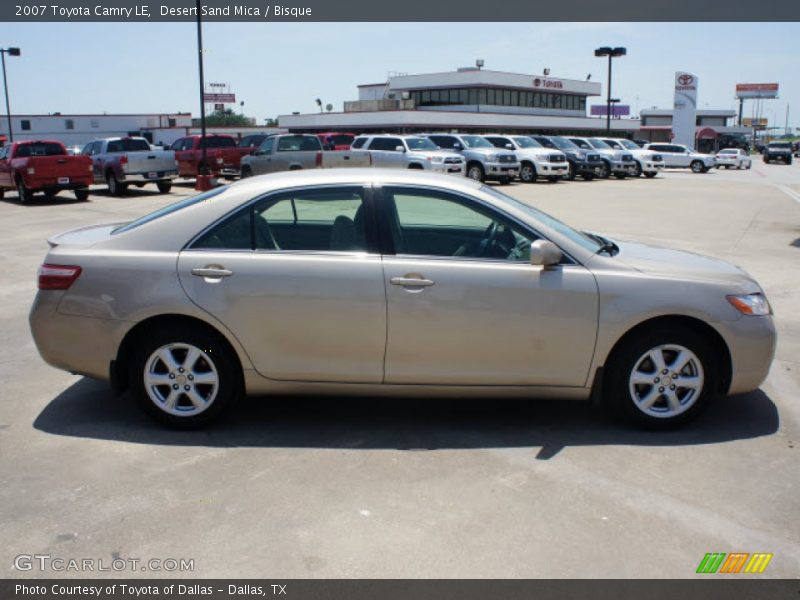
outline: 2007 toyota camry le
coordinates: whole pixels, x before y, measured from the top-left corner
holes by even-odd
[[[758,282],[734,265],[692,253],[618,241],[572,229],[556,219],[493,188],[466,179],[401,170],[345,169],[288,172],[251,178],[179,201],[130,223],[87,227],[55,236],[38,276],[39,289],[29,319],[38,351],[51,366],[110,382],[117,391],[129,388],[147,413],[170,426],[191,428],[208,424],[242,394],[304,394],[599,398],[628,422],[651,427],[677,426],[696,416],[714,397],[754,390],[766,378],[777,343],[771,308]]]

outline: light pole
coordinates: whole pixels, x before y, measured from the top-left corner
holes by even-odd
[[[5,54],[7,53],[11,56],[21,56],[21,49],[17,47],[10,47],[8,48],[0,48],[0,56],[2,56],[2,64],[3,78],[8,128],[8,139],[9,143],[13,141],[12,123],[11,119],[9,95],[7,81],[5,62]]]
[[[595,49],[594,54],[597,57],[608,56],[608,71],[607,94],[607,114],[606,135],[610,137],[610,124],[612,97],[612,88],[611,84],[612,80],[612,59],[615,57],[625,56],[627,52],[626,48],[622,47],[602,47]]]
[[[205,109],[204,75],[203,60],[202,26],[201,17],[201,4],[200,0],[196,0],[197,39],[198,53],[199,84],[200,98],[202,163],[198,171],[195,187],[196,191],[206,191],[211,189],[212,185],[210,173],[208,166]]]

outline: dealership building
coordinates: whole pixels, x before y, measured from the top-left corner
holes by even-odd
[[[388,77],[386,82],[358,85],[358,100],[344,102],[343,112],[280,115],[279,126],[293,132],[345,131],[359,133],[384,131],[410,133],[434,130],[467,130],[477,132],[496,131],[526,133],[593,135],[605,132],[606,122],[604,118],[586,117],[589,98],[601,96],[601,85],[596,82],[486,70],[470,67],[451,72],[412,75],[398,74]],[[639,119],[614,119],[610,120],[613,134],[631,137],[639,130]]]
[[[714,152],[721,148],[742,146],[747,144],[753,133],[753,128],[738,126],[734,124],[737,114],[735,110],[697,110],[695,126],[695,148],[702,152]],[[673,109],[644,109],[640,111],[641,126],[638,136],[653,142],[669,142],[672,138]]]

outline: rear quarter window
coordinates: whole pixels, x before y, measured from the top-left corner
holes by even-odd
[[[136,220],[115,229],[111,234],[117,234],[129,231],[167,215],[171,214],[187,207],[198,204],[202,202],[210,200],[224,191],[228,189],[228,186],[221,186],[198,195],[181,200],[146,215]]]

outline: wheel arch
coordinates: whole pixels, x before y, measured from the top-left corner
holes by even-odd
[[[240,352],[224,333],[206,321],[193,316],[174,313],[176,314],[163,314],[150,317],[139,322],[126,332],[120,344],[115,358],[110,364],[110,380],[115,391],[120,393],[129,387],[128,368],[129,362],[138,343],[145,338],[149,333],[165,327],[183,327],[203,330],[207,333],[217,338],[220,343],[224,345],[234,358],[237,366],[239,381],[242,390],[244,387],[244,367],[242,363],[243,358]]]
[[[611,362],[618,351],[627,341],[648,330],[661,327],[675,329],[689,330],[700,334],[710,343],[721,358],[720,365],[720,391],[723,395],[729,390],[732,379],[732,360],[730,350],[727,343],[721,334],[713,327],[706,322],[698,318],[685,315],[660,315],[642,321],[629,328],[611,347],[602,364],[598,365],[595,374],[593,387],[599,384],[598,380]]]

